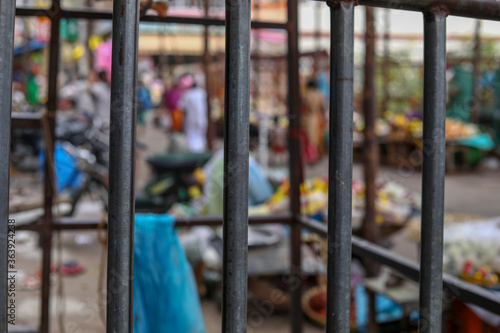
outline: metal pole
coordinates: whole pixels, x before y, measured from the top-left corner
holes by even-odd
[[[51,37],[49,47],[49,61],[48,94],[47,108],[50,142],[46,142],[46,154],[44,184],[44,214],[43,229],[41,233],[43,240],[42,273],[41,308],[41,332],[45,333],[49,332],[50,310],[50,274],[52,243],[53,211],[52,212],[54,191],[53,187],[54,171],[52,168],[54,155],[49,153],[49,150],[54,152],[55,130],[55,122],[57,107],[57,80],[59,69],[59,63],[60,43],[59,45],[61,11],[59,0],[53,0],[51,11],[53,14],[51,21]]]
[[[384,34],[383,39],[384,43],[383,48],[383,53],[382,74],[384,82],[383,88],[383,95],[382,106],[380,112],[382,113],[388,110],[390,95],[389,87],[390,81],[390,19],[390,15],[391,13],[389,9],[384,9]]]
[[[132,332],[133,328],[133,288],[134,206],[135,169],[136,121],[136,93],[138,46],[139,1],[115,0],[113,4],[113,19],[111,100],[110,159],[108,240],[108,264],[107,291],[108,295],[107,312],[107,332]]]
[[[374,9],[371,7],[365,7],[366,16],[365,37],[365,56],[364,77],[363,108],[365,121],[364,136],[364,168],[365,190],[365,215],[362,228],[363,238],[374,243],[378,242],[379,234],[379,228],[376,223],[375,219],[376,215],[375,203],[376,197],[376,180],[378,165],[378,150],[377,139],[375,133],[376,109],[375,72],[376,63],[375,44],[375,34]],[[373,276],[376,274],[378,265],[371,261],[366,261],[367,266],[368,275]]]
[[[420,306],[419,333],[436,333],[441,332],[442,303],[443,233],[444,188],[445,166],[445,125],[446,109],[445,105],[446,87],[446,22],[447,10],[435,5],[424,12],[424,78],[423,153],[422,200],[421,260],[420,283]]]
[[[434,0],[402,0],[397,1],[379,0],[359,0],[359,5],[403,10],[424,12],[437,3],[448,9],[450,15],[467,17],[479,19],[493,20],[500,21],[500,3],[495,0],[441,0],[437,2]]]
[[[320,2],[318,2],[315,7],[314,19],[315,21],[315,29],[314,36],[315,48],[313,68],[313,75],[315,78],[319,70],[320,54],[319,54],[321,50],[321,42],[322,24],[321,19],[323,4]]]
[[[226,73],[225,88],[224,153],[223,236],[223,283],[222,316],[222,333],[246,333],[247,301],[248,200],[249,134],[250,84],[249,80],[250,70],[250,1],[244,0],[233,0],[226,3]]]
[[[203,67],[205,75],[206,102],[207,104],[207,118],[208,123],[207,130],[207,147],[209,150],[213,149],[214,142],[215,138],[215,125],[212,118],[211,99],[212,101],[212,79],[210,74],[211,72],[210,45],[210,41],[209,26],[204,26],[204,44],[203,63]],[[208,17],[209,9],[210,2],[205,0],[205,17]]]
[[[481,72],[480,66],[481,62],[481,20],[477,20],[476,22],[474,38],[474,47],[473,70],[473,101],[471,113],[471,121],[474,123],[478,123],[480,110],[481,100],[479,85],[479,80]]]
[[[252,110],[260,111],[259,108],[258,102],[260,95],[260,89],[259,91],[260,83],[260,39],[261,37],[259,29],[255,30],[254,49],[254,55],[251,57],[255,60],[253,62],[255,74],[253,82],[252,107]],[[259,19],[260,10],[260,6],[259,1],[255,1],[254,6],[254,15],[255,19]]]
[[[328,224],[327,313],[327,332],[334,333],[350,333],[350,288],[351,237],[353,140],[353,57],[354,35],[354,1],[349,1],[337,1],[327,2],[331,10],[331,74],[330,109],[329,184]]]
[[[8,279],[8,258],[7,243],[9,208],[9,183],[10,161],[11,111],[12,85],[12,76],[14,33],[15,2],[11,0],[0,0],[0,45],[3,45],[0,49],[0,101],[2,101],[2,106],[0,106],[0,157],[0,198],[0,244],[2,244],[0,251],[0,304],[8,305]],[[7,312],[5,309],[0,315],[0,331],[7,332],[8,321]]]
[[[301,258],[301,229],[298,221],[300,217],[300,185],[303,180],[303,169],[300,145],[300,112],[299,61],[299,53],[298,40],[299,36],[298,27],[298,0],[289,0],[287,9],[288,31],[288,52],[287,56],[288,64],[288,98],[289,126],[288,141],[290,180],[290,205],[293,221],[291,225],[290,245],[291,251],[291,267],[289,281],[289,288],[291,295],[291,323],[292,333],[298,333],[302,332],[302,309],[301,305],[302,289]]]

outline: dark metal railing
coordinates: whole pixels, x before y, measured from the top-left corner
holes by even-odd
[[[133,325],[132,303],[133,299],[133,268],[135,180],[136,93],[138,50],[139,1],[113,0],[112,68],[111,87],[110,148],[109,186],[109,211],[108,230],[110,237],[108,243],[107,292],[107,332],[131,332]]]
[[[329,2],[331,13],[331,37],[330,113],[329,176],[328,221],[327,311],[327,321],[327,331],[343,333],[350,332],[350,294],[351,288],[350,277],[351,248],[352,182],[353,150],[353,121],[352,116],[354,99],[353,90],[354,14],[354,2]]]
[[[226,26],[226,79],[224,216],[197,218],[175,221],[178,226],[209,225],[223,225],[225,234],[223,254],[223,332],[246,332],[247,223],[283,223],[291,226],[291,266],[289,281],[291,296],[291,321],[293,333],[302,332],[300,232],[306,228],[328,239],[328,273],[327,332],[348,332],[350,328],[350,269],[351,252],[389,266],[410,278],[420,282],[420,319],[419,328],[421,332],[440,332],[443,286],[456,297],[481,306],[500,315],[500,299],[492,293],[442,273],[442,239],[443,235],[445,86],[446,36],[445,26],[447,14],[500,21],[500,3],[494,0],[397,0],[328,0],[332,18],[331,41],[331,68],[330,139],[328,227],[311,221],[300,215],[300,184],[302,180],[302,166],[300,162],[300,144],[298,18],[298,0],[288,0],[288,23],[250,22],[250,2],[241,0],[226,1],[226,20],[210,18],[144,17],[139,20],[172,23]],[[422,249],[420,266],[378,246],[351,235],[353,70],[354,8],[357,3],[362,5],[424,12],[425,75],[424,100],[424,148],[422,212]],[[0,150],[0,302],[7,303],[7,228],[8,208],[10,119],[13,31],[14,16],[48,16],[52,22],[51,30],[48,110],[49,130],[53,138],[56,105],[59,49],[59,22],[62,17],[86,19],[113,19],[113,49],[110,148],[110,186],[109,239],[107,332],[132,332],[133,225],[134,209],[135,123],[135,97],[139,14],[137,1],[115,0],[113,13],[88,10],[63,10],[55,0],[50,9],[14,8],[14,0],[0,0]],[[288,102],[290,121],[289,137],[291,200],[291,209],[289,215],[248,218],[248,123],[249,105],[250,27],[287,30],[288,36]],[[19,228],[40,231],[43,242],[42,303],[40,332],[49,332],[49,280],[53,232],[62,230],[95,229],[99,221],[66,218],[56,219],[52,216],[52,184],[46,176],[45,187],[45,216],[41,221]],[[31,127],[40,126],[39,118],[15,116],[11,123]],[[6,331],[7,319],[4,312],[0,317],[0,330]],[[51,171],[47,163],[46,174]]]
[[[224,135],[224,172],[223,211],[223,258],[222,301],[222,333],[246,333],[247,303],[247,278],[248,262],[247,258],[248,230],[249,145],[250,76],[250,1],[242,0],[235,0],[227,3],[226,10],[226,69],[225,92]]]
[[[13,56],[14,34],[14,19],[15,5],[14,1],[8,0],[0,0],[0,104],[0,210],[0,282],[0,304],[4,305],[5,309],[0,315],[0,331],[7,332],[8,286],[8,244],[9,192],[10,158],[11,108],[12,94],[12,72]]]

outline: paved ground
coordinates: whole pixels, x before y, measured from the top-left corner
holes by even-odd
[[[62,235],[62,261],[75,260],[86,267],[86,273],[79,276],[63,278],[65,309],[65,332],[105,332],[104,326],[100,320],[101,310],[97,296],[102,248],[97,240],[96,232],[69,232]],[[498,204],[498,193],[500,193],[500,172],[481,172],[483,173],[446,176],[446,198],[445,205],[446,211],[488,216],[500,216],[500,208]],[[37,246],[37,238],[35,234],[26,232],[18,232],[17,265],[19,273],[18,281],[36,273],[40,266],[41,256]],[[23,290],[19,284],[17,296],[17,325],[37,325],[39,318],[39,292]],[[139,153],[137,184],[142,185],[149,174],[143,159],[147,154],[162,151],[166,145],[165,136],[160,132],[149,128],[141,138],[148,146],[148,151]],[[251,322],[249,332],[266,332],[281,333],[290,332],[287,316],[262,313]],[[403,169],[391,168],[381,168],[380,177],[395,180],[416,191],[421,191],[421,174],[417,172],[407,172]],[[220,313],[218,304],[208,301],[203,301],[202,305],[208,333],[220,332]],[[415,246],[400,235],[395,235],[394,241],[399,252],[412,258],[416,257]],[[307,169],[307,175],[325,175],[327,168],[327,162],[325,158],[319,163]],[[57,323],[57,307],[60,302],[54,301],[52,305],[52,323],[51,332],[62,332]],[[360,166],[354,166],[354,179],[363,179]],[[305,332],[313,333],[322,331],[307,322]],[[57,299],[57,284],[54,284],[52,290],[53,300]],[[90,205],[84,208],[85,213],[96,209]],[[58,254],[55,250],[53,258]]]

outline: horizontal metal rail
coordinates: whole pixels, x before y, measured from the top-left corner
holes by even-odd
[[[423,12],[431,7],[440,7],[447,10],[449,15],[496,21],[500,21],[500,2],[495,0],[357,0],[358,4],[365,6],[384,8],[400,10]],[[338,3],[342,1],[331,0],[332,3]],[[324,2],[326,0],[315,0]]]
[[[352,252],[356,255],[367,258],[389,267],[400,273],[410,279],[417,282],[419,281],[420,267],[418,263],[384,248],[357,237],[353,235],[352,240]],[[443,283],[444,287],[447,292],[446,299],[450,300],[454,298],[477,305],[493,313],[500,315],[500,297],[482,288],[466,282],[448,274],[443,274]],[[302,227],[325,238],[327,237],[327,226],[302,215],[300,222]]]
[[[96,230],[101,224],[102,220],[97,218],[84,218],[64,217],[54,221],[53,226],[53,230]],[[222,216],[199,216],[201,217],[177,218],[175,220],[175,227],[181,227],[209,226],[213,227],[222,225]],[[292,224],[292,214],[283,214],[281,215],[253,216],[249,217],[249,224],[251,225],[274,224]],[[16,230],[27,230],[38,231],[46,227],[39,222],[35,223],[18,226]],[[104,220],[103,228],[107,228],[107,220]]]
[[[17,8],[16,13],[17,16],[34,16],[51,17],[57,12],[61,13],[62,17],[67,18],[101,20],[111,20],[113,16],[111,12],[105,11],[83,10],[65,10],[55,11],[49,8],[45,9],[25,8]],[[140,22],[151,22],[166,23],[190,25],[213,26],[225,26],[225,20],[220,18],[200,17],[192,17],[170,16],[163,17],[146,15],[140,18]],[[257,29],[269,29],[286,30],[288,25],[284,22],[251,21],[251,27]]]

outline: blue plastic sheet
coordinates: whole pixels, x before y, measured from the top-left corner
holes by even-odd
[[[493,140],[488,133],[482,133],[475,136],[458,140],[450,143],[454,144],[466,146],[486,151],[489,151],[495,148],[495,144]]]
[[[78,166],[76,158],[68,154],[64,149],[63,144],[57,142],[55,145],[54,154],[55,174],[58,190],[58,191],[62,191],[68,188],[74,189],[79,187],[83,179],[83,174],[78,170]],[[45,152],[42,150],[39,155],[40,167],[40,172],[43,176],[44,173],[45,159]]]
[[[187,260],[174,229],[174,220],[171,216],[148,214],[137,214],[135,220],[134,273],[134,333],[166,332],[187,333],[205,333],[205,329],[193,271]]]
[[[403,315],[403,310],[402,306],[396,303],[387,297],[376,293],[375,298],[376,322],[380,323],[402,319]],[[355,290],[356,310],[356,319],[358,327],[360,333],[366,333],[366,326],[368,322],[368,296],[365,287],[362,285],[358,285]]]

